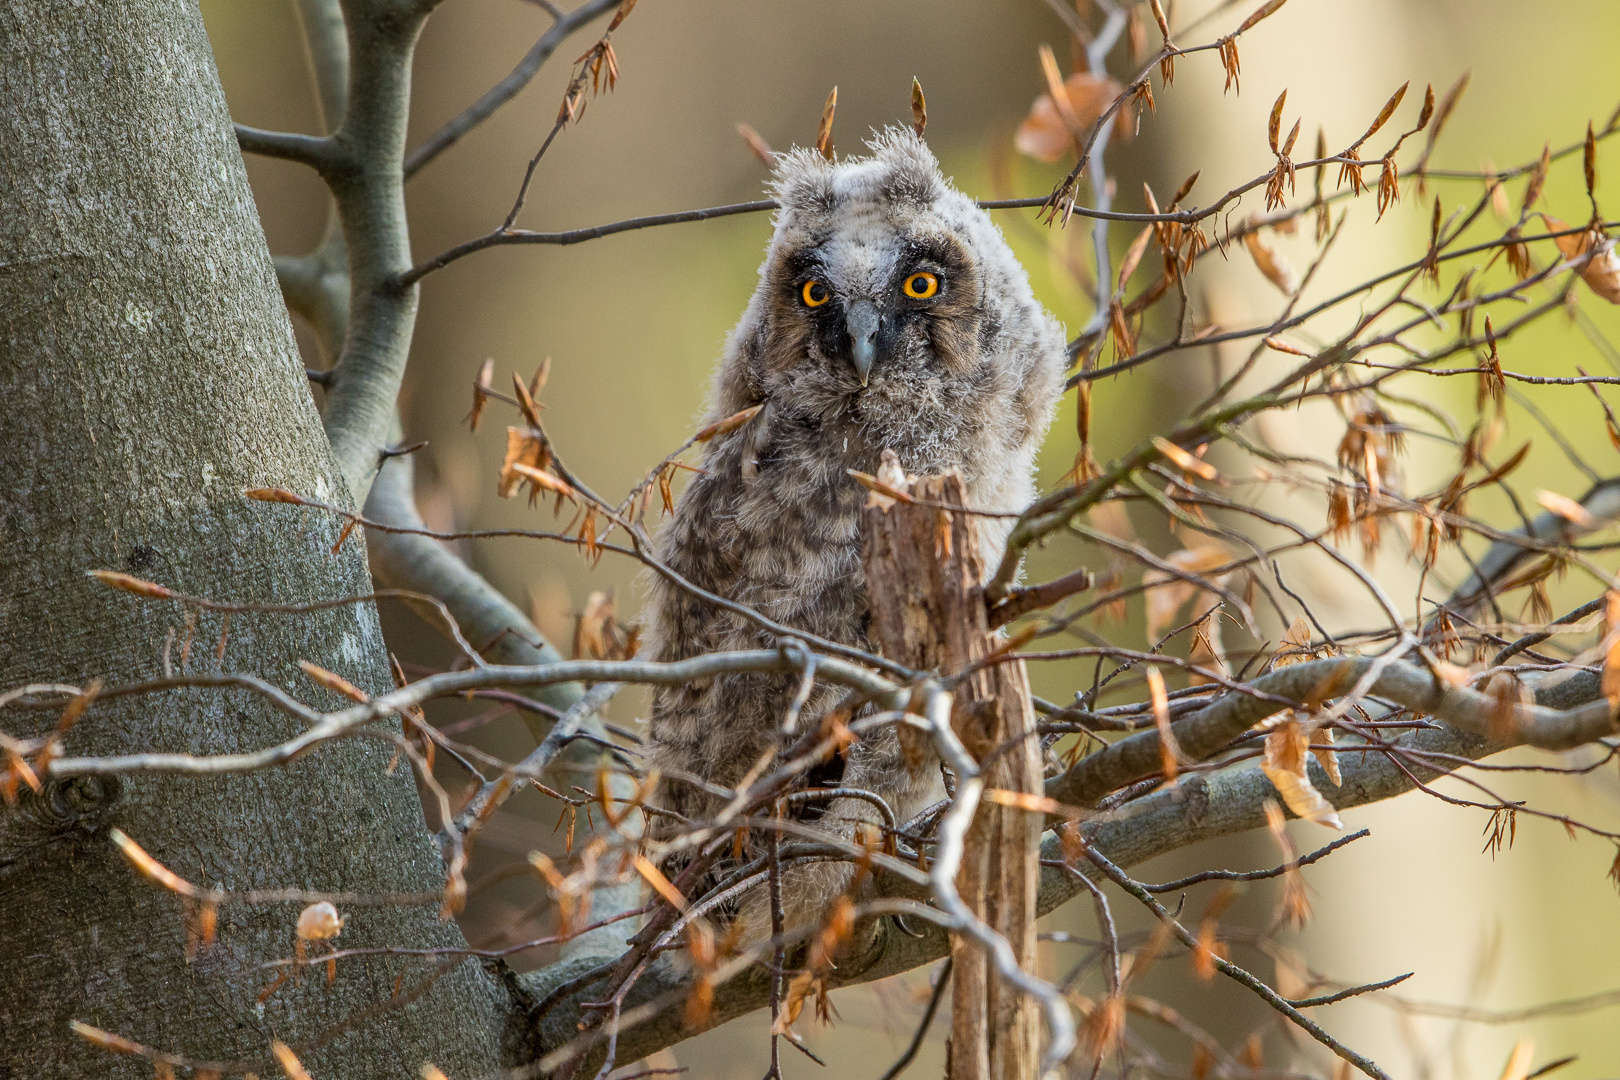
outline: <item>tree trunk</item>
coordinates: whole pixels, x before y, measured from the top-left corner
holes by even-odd
[[[31,682],[121,685],[177,673],[252,672],[326,708],[339,702],[301,676],[296,662],[308,658],[371,692],[390,685],[376,613],[369,603],[298,615],[219,616],[113,591],[84,576],[92,568],[118,569],[190,593],[231,600],[301,602],[370,592],[361,538],[331,555],[338,523],[295,507],[246,501],[243,489],[274,485],[341,502],[348,499],[314,411],[234,138],[198,10],[185,0],[84,3],[0,0],[0,541],[0,690]],[[499,1067],[505,992],[474,963],[462,963],[384,1019],[333,1035],[338,1024],[418,987],[431,970],[426,960],[380,956],[342,963],[335,985],[309,976],[257,1001],[275,972],[254,965],[292,955],[299,903],[222,906],[216,943],[189,961],[179,898],[136,874],[106,836],[115,824],[183,878],[228,889],[278,887],[380,894],[438,889],[444,873],[407,768],[387,769],[396,747],[371,734],[334,743],[287,767],[241,776],[134,775],[117,784],[67,778],[0,811],[0,1077],[151,1076],[151,1065],[92,1047],[68,1028],[77,1019],[158,1049],[276,1074],[268,1049],[273,1037],[291,1044],[316,1078],[400,1077],[430,1059],[454,1077],[483,1075]],[[153,750],[219,753],[268,746],[298,732],[299,724],[243,691],[186,689],[96,703],[66,738],[73,755]],[[342,946],[456,947],[463,941],[434,905],[343,904]],[[0,731],[29,736],[53,727],[58,711],[0,708]]]
[[[865,568],[875,631],[885,656],[914,669],[953,673],[987,657],[998,643],[989,633],[982,583],[985,575],[973,517],[937,507],[967,504],[961,477],[953,473],[914,480],[909,494],[928,505],[900,503],[885,508],[879,495],[865,511]],[[983,945],[963,935],[952,935],[952,1023],[949,1080],[1033,1080],[1038,1066],[1038,1016],[1035,1003],[998,977]],[[962,864],[956,883],[961,898],[980,920],[1008,939],[1023,970],[1034,971],[1036,900],[1041,817],[1029,810],[988,802],[981,803],[965,840]],[[1021,661],[981,667],[957,688],[951,724],[969,753],[979,763],[986,788],[1040,795],[1044,785],[1027,678]],[[917,733],[902,728],[902,739],[914,739]]]

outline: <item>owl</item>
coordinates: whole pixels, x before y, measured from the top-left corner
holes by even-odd
[[[1026,274],[987,213],[945,179],[925,142],[908,129],[887,129],[868,142],[869,156],[832,161],[809,149],[778,156],[772,187],[780,207],[756,290],[725,348],[712,386],[710,421],[762,405],[749,424],[707,444],[701,472],[687,486],[657,541],[660,558],[689,581],[792,628],[872,651],[862,562],[861,516],[866,494],[848,470],[876,473],[885,450],[913,475],[960,470],[971,508],[1019,512],[1034,499],[1034,456],[1061,392],[1067,363],[1064,328],[1034,299]],[[660,804],[696,824],[712,818],[729,801],[715,790],[735,786],[787,742],[782,722],[801,680],[796,674],[728,674],[657,692],[649,720],[648,763],[661,771]],[[656,659],[671,662],[711,652],[777,647],[776,636],[661,579],[652,585],[649,646]],[[900,824],[944,796],[938,766],[907,769],[892,726],[868,734],[809,780],[817,786],[861,789],[882,798]],[[788,925],[812,921],[849,882],[848,864],[822,863],[794,869],[781,879]],[[807,812],[816,827],[850,837],[858,826],[882,821],[871,801],[840,797]],[[994,568],[1004,552],[1010,519],[976,518],[986,564]],[[838,687],[817,687],[801,711],[801,732],[840,699]]]

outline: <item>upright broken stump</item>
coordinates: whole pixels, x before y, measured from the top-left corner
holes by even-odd
[[[963,511],[967,501],[959,473],[908,479],[887,468],[879,479],[912,502],[874,492],[864,513],[864,568],[873,617],[873,633],[884,656],[911,668],[951,675],[992,654],[999,642],[990,632],[983,594],[985,570],[978,537],[981,519]],[[949,1080],[1032,1080],[1038,1071],[1038,1007],[997,975],[987,949],[963,935],[953,935],[952,1016]],[[1022,968],[1033,972],[1036,953],[1035,912],[1041,815],[986,800],[980,805],[966,839],[957,886],[963,900],[978,917],[1009,941]],[[978,763],[986,787],[1038,795],[1044,790],[1041,761],[1026,673],[1022,662],[1001,662],[982,667],[956,687],[952,719],[955,732]],[[916,740],[918,732],[902,728],[902,740]],[[930,753],[921,767],[937,768]]]

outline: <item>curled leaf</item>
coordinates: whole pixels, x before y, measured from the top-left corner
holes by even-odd
[[[1574,264],[1577,272],[1595,294],[1611,303],[1620,303],[1620,254],[1616,254],[1616,241],[1595,227],[1580,233],[1555,236],[1555,242],[1564,258]],[[1549,230],[1557,232],[1567,229],[1567,225],[1558,219],[1542,215]]]
[[[550,462],[550,453],[544,439],[530,428],[509,426],[505,457],[498,481],[498,495],[503,498],[511,498],[526,479],[526,475],[516,468],[521,465],[537,470],[543,469]]]
[[[1122,91],[1122,86],[1111,78],[1100,78],[1085,72],[1077,72],[1036,99],[1017,130],[1013,144],[1019,152],[1042,162],[1053,163],[1070,153]],[[1114,138],[1122,140],[1130,138],[1130,125],[1115,124]]]
[[[1315,788],[1311,782],[1307,771],[1309,735],[1295,717],[1291,716],[1265,738],[1261,768],[1286,805],[1296,816],[1341,830],[1343,825],[1334,808]]]
[[[344,921],[333,904],[325,900],[308,906],[301,912],[296,925],[295,933],[298,938],[305,941],[333,939],[340,934]]]
[[[1266,245],[1260,237],[1258,230],[1253,230],[1244,235],[1244,243],[1256,266],[1267,280],[1286,295],[1292,296],[1300,285],[1292,267],[1285,258]]]

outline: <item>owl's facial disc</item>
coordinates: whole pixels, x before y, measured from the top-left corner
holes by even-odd
[[[850,306],[845,318],[845,323],[851,346],[851,362],[863,388],[868,385],[871,371],[877,359],[877,347],[876,342],[881,322],[876,306],[870,300],[859,300]]]

